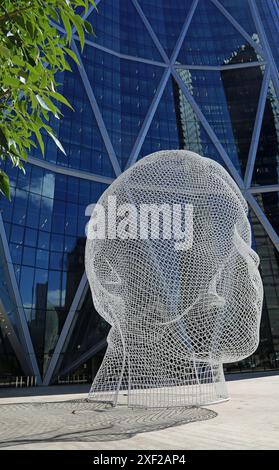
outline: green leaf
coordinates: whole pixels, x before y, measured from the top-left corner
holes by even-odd
[[[10,56],[10,50],[2,44],[0,44],[0,55],[4,57],[9,58]]]
[[[94,34],[94,31],[92,26],[90,22],[86,20],[84,20],[84,22],[85,30],[90,34]]]
[[[26,26],[26,28],[31,38],[34,39],[35,25],[33,21],[33,20],[31,21],[27,21]]]
[[[12,146],[13,148],[14,146],[15,151],[17,147],[16,148],[16,144],[14,140],[15,139],[9,138],[8,143],[8,147],[10,151]]]
[[[1,170],[0,171],[0,192],[9,200],[11,200],[10,193],[10,189],[9,178],[6,173]]]
[[[78,57],[68,44],[72,38],[73,28],[79,37],[82,49],[85,42],[85,31],[92,33],[93,29],[90,23],[81,17],[83,13],[82,9],[87,10],[89,5],[95,5],[94,0],[29,0],[25,9],[26,0],[0,0],[2,11],[0,15],[0,97],[0,145],[0,161],[9,160],[13,165],[23,169],[31,148],[37,144],[44,153],[44,141],[42,131],[47,132],[61,151],[65,154],[64,148],[53,132],[51,114],[56,117],[63,116],[60,109],[62,105],[71,106],[62,93],[56,92],[58,85],[55,81],[58,72],[72,71],[70,65],[74,61],[79,65]],[[8,197],[8,177],[1,171],[0,179],[1,187],[0,192]],[[66,35],[61,35],[55,26],[50,24],[50,18],[65,26]],[[12,19],[7,19],[5,11],[13,15]]]
[[[72,30],[70,22],[68,17],[65,13],[61,12],[61,18],[63,22],[67,35],[68,41],[70,44],[72,37]]]
[[[8,142],[5,134],[1,128],[0,126],[0,142],[1,146],[6,147],[8,146]]]
[[[50,8],[51,12],[51,17],[58,23],[60,20],[59,16],[57,12],[54,7],[52,7]]]
[[[72,18],[72,21],[76,29],[80,40],[81,48],[83,51],[85,38],[84,32],[83,25],[83,20],[78,15],[74,15]]]
[[[20,66],[24,66],[25,64],[24,60],[20,57],[17,55],[16,55],[12,57],[12,60],[13,64]]]
[[[48,133],[54,141],[59,149],[61,150],[64,155],[66,155],[65,149],[64,149],[62,145],[58,139],[52,132],[48,131],[47,131]]]
[[[44,109],[48,111],[52,111],[51,110],[47,105],[44,100],[40,95],[36,95],[36,98],[39,103],[42,107]]]
[[[46,104],[49,108],[52,113],[55,114],[62,114],[60,110],[55,105],[47,96],[44,96],[44,99]],[[48,92],[49,95],[52,92]]]
[[[69,102],[64,96],[57,92],[52,92],[54,91],[50,92],[49,91],[49,95],[56,99],[56,100],[61,102],[72,109],[73,110],[74,110],[70,103]]]
[[[64,49],[67,53],[77,64],[78,65],[80,65],[79,61],[75,53],[70,49],[66,47],[64,47]]]
[[[3,81],[3,83],[7,86],[12,87],[16,87],[16,88],[20,86],[20,83],[18,79],[11,76],[10,77],[6,77]]]
[[[42,155],[44,155],[44,143],[39,129],[37,128],[34,129],[34,130],[36,137],[41,149]]]

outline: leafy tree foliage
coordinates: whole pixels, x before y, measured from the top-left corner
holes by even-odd
[[[47,132],[63,152],[64,150],[49,124],[50,115],[54,115],[58,120],[61,113],[58,103],[71,106],[67,100],[59,91],[59,85],[56,81],[56,73],[60,71],[71,70],[68,60],[70,56],[78,64],[78,59],[70,47],[73,31],[77,31],[82,49],[84,45],[85,31],[93,33],[90,23],[82,18],[92,4],[95,8],[94,0],[0,0],[0,156],[3,162],[8,159],[23,171],[31,146],[39,146],[44,154],[44,145],[42,133]],[[0,193],[10,199],[9,179],[6,173],[0,167]],[[64,28],[66,34],[61,33],[59,25]]]

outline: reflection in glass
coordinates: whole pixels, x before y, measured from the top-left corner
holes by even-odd
[[[34,166],[30,169],[27,164],[27,177],[24,183],[24,189],[17,189],[11,203],[3,199],[3,218],[5,223],[10,221],[9,213],[15,214],[14,223],[9,231],[9,246],[19,285],[22,300],[35,351],[41,371],[45,373],[48,362],[52,355],[84,270],[85,227],[87,220],[85,216],[86,203],[96,202],[106,186],[99,183],[86,183],[86,198],[84,194],[84,185],[82,180],[53,173]],[[21,180],[21,173],[14,169],[10,171],[12,186]]]
[[[236,53],[246,48],[249,44],[239,32],[211,1],[205,0],[200,0],[185,38],[183,45],[178,56],[177,62],[181,64],[202,65],[224,65],[229,58],[235,56],[235,60],[239,63],[246,62],[250,62],[254,60],[253,55],[249,56],[247,53],[244,58]]]
[[[279,104],[272,81],[270,83],[264,113],[261,131],[259,141],[255,164],[252,182],[253,185],[270,185],[279,183]]]
[[[150,23],[160,42],[170,58],[180,34],[183,25],[193,3],[193,0],[141,0],[140,5],[145,15]]]
[[[142,20],[134,6],[132,1],[114,0],[104,0],[98,6],[98,11],[95,10],[87,19],[92,25],[94,29],[94,36],[90,35],[86,35],[87,39],[105,47],[124,54],[155,60],[162,60],[160,55],[145,26]],[[157,13],[160,13],[160,5],[157,0]]]
[[[96,353],[104,350],[105,340],[109,330],[109,326],[101,316],[96,311],[93,304],[90,289],[88,290],[83,303],[77,311],[71,327],[71,331],[65,344],[55,372],[55,376],[66,374],[71,368],[72,364],[74,364],[85,354],[93,348]]]
[[[94,93],[115,152],[122,169],[124,169],[134,144],[155,94],[163,72],[162,67],[158,67],[150,64],[121,59],[112,55],[108,54],[86,45],[84,49],[83,58],[83,63]],[[96,67],[100,70],[96,73]]]

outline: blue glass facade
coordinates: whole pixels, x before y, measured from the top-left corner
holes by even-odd
[[[88,204],[98,199],[107,186],[103,184],[52,172],[33,165],[27,165],[25,175],[19,171],[10,171],[12,194],[12,203],[2,200],[2,213],[12,261],[30,333],[40,370],[44,373],[59,336],[84,270],[85,225],[87,221],[85,210]]]
[[[265,294],[260,347],[252,357],[241,363],[227,366],[227,370],[279,368],[279,158],[278,49],[279,7],[277,0],[102,0],[96,2],[98,11],[91,9],[87,19],[93,26],[96,35],[87,35],[84,49],[80,56],[80,68],[71,63],[73,72],[60,75],[61,91],[71,103],[75,111],[62,106],[64,117],[51,123],[66,151],[66,156],[45,136],[46,154],[44,160],[36,149],[32,153],[24,175],[16,169],[7,168],[11,178],[12,204],[1,199],[3,256],[6,260],[1,269],[1,305],[6,318],[0,324],[0,376],[5,374],[32,373],[46,385],[76,370],[95,372],[103,354],[108,327],[95,311],[84,273],[85,224],[89,220],[84,211],[88,205],[95,202],[114,178],[139,158],[158,150],[185,148],[216,160],[229,170],[249,203],[254,247],[260,255]],[[79,48],[78,39],[74,34],[73,49]],[[20,360],[20,346],[27,361]],[[7,276],[5,265],[10,268]],[[10,335],[5,331],[8,324]]]

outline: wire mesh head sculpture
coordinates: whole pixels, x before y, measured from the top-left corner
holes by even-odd
[[[208,404],[228,398],[222,364],[240,360],[252,354],[258,346],[263,292],[262,284],[258,269],[259,258],[251,248],[251,230],[247,215],[247,205],[238,188],[227,172],[215,161],[184,150],[158,152],[144,158],[120,176],[103,194],[91,217],[87,234],[86,257],[86,269],[96,309],[111,326],[107,341],[108,345],[104,359],[91,388],[89,399],[117,404],[123,395],[127,396],[129,406],[162,407]]]

